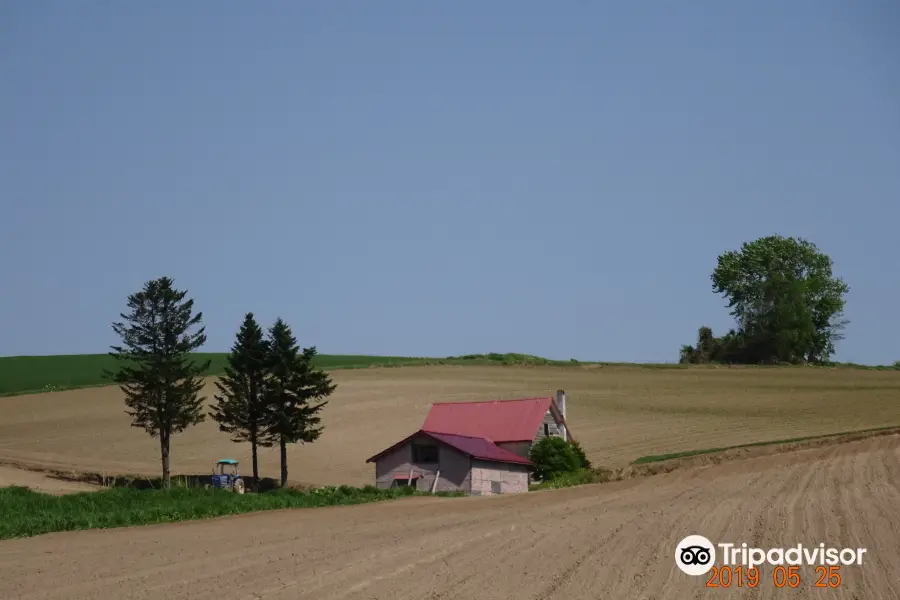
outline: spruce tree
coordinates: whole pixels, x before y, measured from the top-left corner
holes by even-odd
[[[264,333],[252,313],[247,313],[237,335],[222,376],[215,384],[221,394],[215,395],[216,403],[209,414],[218,424],[220,431],[231,434],[233,442],[249,442],[251,446],[254,490],[258,490],[259,475],[258,464],[258,446],[268,447],[273,444],[263,438],[265,407],[262,391],[267,371],[268,343],[264,338]]]
[[[327,374],[311,365],[316,352],[315,347],[306,348],[301,351],[289,326],[279,317],[269,332],[269,349],[268,376],[264,389],[266,405],[266,440],[279,445],[281,464],[281,486],[286,487],[288,477],[287,456],[287,445],[294,443],[311,443],[318,439],[322,431],[320,412],[328,402],[324,399],[336,389]]]
[[[146,283],[140,291],[127,297],[127,306],[132,310],[127,314],[121,314],[122,321],[112,323],[113,331],[122,338],[122,346],[112,346],[109,354],[122,364],[117,371],[105,371],[106,376],[119,384],[125,395],[126,413],[132,417],[132,426],[142,428],[153,437],[159,437],[161,455],[163,487],[169,488],[170,479],[170,444],[172,436],[204,420],[202,409],[205,398],[199,395],[203,386],[202,375],[209,367],[209,361],[197,362],[190,354],[206,342],[205,328],[201,326],[202,312],[192,315],[194,301],[186,298],[187,292],[175,289],[172,278],[163,277]]]

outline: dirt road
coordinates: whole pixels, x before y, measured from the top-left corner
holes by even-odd
[[[65,533],[0,543],[0,598],[30,600],[143,599],[192,600],[228,598],[233,600],[478,598],[483,599],[568,599],[801,598],[900,599],[900,488],[900,436],[887,436],[846,444],[744,460],[617,483],[506,497],[447,499],[412,499],[378,505],[264,513],[209,521],[116,530]],[[841,566],[842,583],[835,589],[814,589],[818,577],[813,566],[800,567],[800,590],[775,587],[772,567],[763,567],[757,588],[706,589],[706,577],[685,576],[674,564],[674,547],[681,538],[695,532],[711,539],[768,548],[798,544],[868,548],[863,566]]]

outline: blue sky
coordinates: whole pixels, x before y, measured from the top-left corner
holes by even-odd
[[[0,3],[0,256],[0,355],[105,352],[116,339],[109,325],[125,308],[125,297],[153,277],[171,275],[204,312],[209,351],[226,351],[246,310],[267,326],[280,314],[294,329],[301,343],[328,353],[428,355],[513,351],[584,360],[672,361],[703,323],[721,332],[732,324],[723,300],[712,293],[709,277],[719,253],[772,232],[805,237],[834,257],[836,273],[849,282],[847,339],[839,344],[837,359],[879,364],[899,360],[900,235],[900,5],[893,1],[810,0],[737,2],[471,1],[443,2],[72,2],[58,1]]]

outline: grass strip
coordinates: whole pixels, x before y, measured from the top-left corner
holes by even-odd
[[[881,427],[846,431],[833,433],[754,442],[728,446],[693,450],[656,455],[642,456],[631,463],[635,465],[652,463],[675,459],[722,452],[736,449],[775,445],[793,443],[858,434],[865,434],[900,429],[900,424]]]
[[[114,370],[119,366],[115,359],[106,354],[66,355],[0,357],[0,397],[105,386],[113,383],[103,378],[104,369]],[[536,365],[575,366],[589,364],[573,360],[565,361],[552,360],[530,355],[513,353],[491,353],[442,358],[352,355],[317,355],[314,360],[315,365],[327,370],[443,365]],[[195,357],[200,361],[207,360],[211,363],[207,375],[214,376],[223,374],[227,353],[196,353]]]
[[[417,495],[456,496],[452,493],[425,494],[409,487],[389,489],[380,489],[370,486],[359,488],[342,486],[312,489],[307,491],[281,489],[264,493],[239,495],[219,489],[187,488],[174,488],[167,490],[142,490],[119,488],[57,496],[49,495],[22,487],[0,488],[0,539],[28,537],[53,532],[119,527],[202,519],[260,511],[293,508],[308,508],[377,502]]]
[[[557,489],[582,485],[598,483],[605,483],[613,479],[614,472],[607,469],[603,469],[587,468],[572,472],[560,474],[546,481],[530,485],[529,489],[533,491],[549,489]]]
[[[494,365],[545,366],[583,366],[655,369],[786,369],[835,368],[900,371],[900,360],[892,366],[873,366],[833,363],[823,367],[795,366],[760,366],[692,365],[673,363],[627,363],[579,361],[575,359],[556,360],[520,353],[486,353],[441,358],[356,355],[318,355],[314,360],[315,364],[326,370],[444,365],[469,366]],[[0,357],[0,397],[105,386],[112,384],[103,377],[103,369],[115,369],[118,363],[106,353],[78,355],[23,356]],[[198,360],[210,360],[209,376],[222,375],[227,353],[196,353]]]
[[[119,365],[114,358],[106,354],[68,355],[0,357],[0,396],[4,396],[105,386],[113,384],[102,375],[105,369],[115,370]],[[355,368],[367,368],[375,366],[397,366],[425,363],[428,358],[345,355],[321,355],[316,357],[315,362],[318,366],[328,369]],[[197,361],[210,360],[209,376],[222,375],[226,362],[227,353],[195,353]]]

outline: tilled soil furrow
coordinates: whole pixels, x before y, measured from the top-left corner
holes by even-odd
[[[496,498],[416,499],[362,506],[275,512],[180,524],[58,534],[0,542],[0,598],[12,600],[203,600],[218,598],[281,600],[311,598],[330,600],[382,599],[528,598],[680,600],[686,598],[749,598],[763,600],[790,597],[887,599],[899,597],[895,573],[900,572],[898,493],[896,482],[900,435],[742,460],[615,483]],[[772,568],[763,566],[757,587],[706,588],[707,577],[688,577],[674,566],[675,544],[691,533],[766,548],[798,544],[868,547],[864,565],[841,567],[841,586],[815,590],[815,567],[801,566],[801,590],[778,589],[772,582]]]

